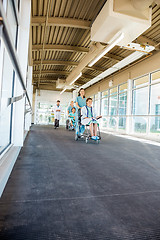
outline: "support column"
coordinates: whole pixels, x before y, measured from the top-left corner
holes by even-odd
[[[73,93],[73,101],[75,101],[77,96],[78,96],[78,90],[74,90]]]
[[[37,124],[37,92],[38,90],[36,88],[35,96],[35,100],[34,104],[35,102],[34,109],[34,124]]]
[[[98,110],[97,115],[99,116],[101,113],[101,92],[98,92]]]
[[[126,134],[130,134],[132,131],[132,119],[131,115],[132,99],[132,80],[130,79],[128,79],[128,83],[127,96],[127,107],[126,116],[127,114],[126,121]]]

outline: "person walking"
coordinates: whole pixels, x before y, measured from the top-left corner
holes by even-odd
[[[76,106],[78,110],[77,114],[76,127],[76,132],[78,135],[78,121],[82,120],[81,119],[81,112],[82,106],[83,108],[86,104],[85,91],[82,87],[79,91],[78,96],[75,101],[76,102]],[[80,128],[80,135],[82,136],[85,130],[85,127],[82,125]]]
[[[59,127],[59,122],[61,118],[61,111],[60,100],[57,100],[57,103],[54,109],[54,116],[55,120],[54,127],[55,129]]]

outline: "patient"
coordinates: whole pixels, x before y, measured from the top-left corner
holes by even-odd
[[[75,121],[76,111],[75,107],[73,107],[71,112],[70,112],[68,116],[71,124],[72,129],[74,129],[75,125]]]
[[[101,118],[103,116],[97,116],[94,109],[93,110],[92,103],[92,98],[87,98],[86,102],[86,106],[82,107],[81,112],[82,116],[81,117],[81,123],[84,125],[89,125],[91,135],[91,139],[96,140],[100,139],[99,138],[97,135],[97,119]]]

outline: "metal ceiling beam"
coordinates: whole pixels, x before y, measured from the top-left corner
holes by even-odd
[[[80,47],[67,45],[56,45],[48,44],[44,46],[45,49],[44,50],[56,51],[60,51],[75,52],[82,52],[86,53],[89,52],[89,49],[84,47]],[[43,45],[32,45],[32,49],[33,51],[37,51],[42,50]]]
[[[54,70],[50,71],[52,70],[48,71],[46,70],[41,72],[41,76],[45,75],[44,74],[48,75],[46,74],[53,75],[59,75],[57,74],[62,75],[67,75],[67,77],[70,73],[71,72],[63,71],[52,71]],[[91,79],[95,77],[88,74],[83,73],[82,76],[84,78]],[[34,73],[33,71],[33,76],[35,76],[39,74],[39,71],[35,71]]]
[[[76,19],[70,18],[54,17],[48,17],[48,21],[47,26],[60,26],[76,28],[86,29],[90,29],[91,23],[91,21]],[[40,26],[45,24],[45,21],[46,17],[44,16],[33,16],[31,22],[32,26]]]
[[[107,70],[99,67],[92,66],[92,67],[85,66],[85,70],[86,69],[94,71],[105,72],[103,71]]]
[[[58,75],[56,74],[63,75],[68,75],[71,73],[68,71],[61,71],[47,70],[42,70],[41,73],[41,75],[47,74],[52,75]],[[33,71],[33,75],[37,75],[41,72],[38,71]]]
[[[40,82],[56,82],[57,80],[57,78],[53,78],[47,79],[49,78],[43,78],[43,76],[40,80]],[[38,82],[38,79],[40,78],[33,78],[33,82]]]
[[[108,53],[104,56],[102,57],[107,58],[114,60],[118,62],[124,59],[124,58],[117,55],[111,54],[112,53]]]
[[[93,79],[95,77],[88,74],[82,73],[82,76],[81,77],[88,79]]]
[[[41,80],[39,84],[42,85],[51,85],[56,83],[56,81],[48,82],[41,82]]]
[[[44,60],[42,63],[42,65],[67,65],[76,66],[79,64],[77,62],[65,61],[50,60]],[[37,65],[41,64],[41,61],[39,60],[34,60],[33,63],[33,65]]]

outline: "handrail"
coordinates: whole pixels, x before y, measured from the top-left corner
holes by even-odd
[[[25,95],[26,93],[24,89],[24,93],[22,95],[14,97],[8,98],[8,101],[7,106],[9,106],[9,105],[22,99]]]
[[[23,76],[21,71],[19,62],[17,53],[16,53],[14,45],[11,39],[12,39],[8,23],[5,12],[3,6],[2,2],[0,0],[0,16],[2,17],[3,27],[2,36],[4,41],[7,48],[16,72],[18,76],[23,89],[25,91],[27,99],[29,103],[31,109],[32,109],[30,100],[25,86]]]

